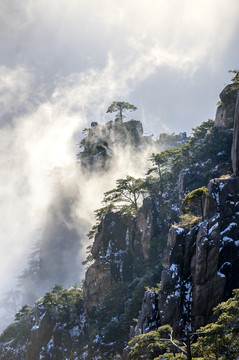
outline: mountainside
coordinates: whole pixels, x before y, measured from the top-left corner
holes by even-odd
[[[212,308],[231,297],[234,289],[239,288],[239,154],[238,150],[239,128],[239,91],[229,84],[220,94],[221,102],[218,108],[215,121],[209,120],[194,129],[191,137],[187,138],[186,134],[161,136],[154,145],[151,137],[144,136],[141,122],[135,121],[123,122],[122,118],[104,125],[92,124],[81,143],[82,151],[78,156],[86,172],[105,171],[112,166],[113,154],[116,150],[115,143],[131,151],[139,151],[143,147],[152,146],[151,165],[145,178],[138,179],[128,176],[124,179],[119,179],[115,188],[105,193],[104,202],[105,206],[96,212],[97,222],[88,235],[95,238],[90,248],[91,252],[86,262],[87,267],[82,289],[75,286],[67,290],[58,285],[37,301],[33,307],[25,306],[16,316],[16,321],[7,328],[0,337],[0,357],[7,360],[24,359],[28,360],[45,359],[169,359],[171,355],[162,355],[171,352],[192,360],[190,346],[191,336],[201,327],[217,319]],[[175,339],[183,340],[186,344],[180,348],[170,337],[167,326],[162,331],[162,338],[171,340],[168,347],[154,343],[153,334],[165,325],[171,325]],[[77,251],[77,235],[73,226],[69,226],[66,234],[60,232],[70,248],[69,255]],[[47,279],[51,251],[45,247],[49,259],[41,269]],[[71,255],[62,270],[65,278],[71,266]],[[138,350],[137,346],[147,339],[147,343]],[[51,244],[52,248],[61,253],[56,244]],[[152,338],[141,336],[152,333]],[[76,260],[73,255],[72,262],[73,267]],[[59,220],[60,228],[64,224]],[[69,216],[68,223],[73,220]]]

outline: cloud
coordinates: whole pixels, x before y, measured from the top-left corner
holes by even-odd
[[[84,70],[89,66],[104,67],[107,55],[110,50],[119,62],[137,50],[132,44],[141,44],[142,51],[147,55],[148,47],[160,49],[160,54],[166,52],[177,57],[186,56],[199,64],[205,60],[205,56],[215,58],[215,50],[223,51],[237,24],[239,6],[236,0],[227,1],[223,0],[209,2],[196,0],[193,4],[187,0],[178,1],[174,0],[164,1],[149,0],[148,2],[133,0],[129,2],[112,0],[93,1],[59,0],[50,2],[26,0],[20,3],[3,1],[1,7],[5,25],[2,30],[5,31],[5,41],[10,55],[15,51],[16,60],[24,62],[48,72],[66,72]],[[173,63],[169,55],[168,60],[169,67]],[[8,40],[16,46],[9,46]]]
[[[235,44],[237,40],[239,4],[237,0],[195,0],[192,5],[190,0],[137,1],[115,0],[90,1],[80,0],[25,0],[18,2],[11,0],[2,0],[0,4],[0,119],[1,123],[0,138],[0,183],[1,253],[5,255],[1,260],[0,271],[9,275],[0,283],[0,289],[10,286],[26,259],[26,250],[32,242],[41,237],[41,230],[44,224],[47,209],[52,200],[52,179],[47,175],[56,167],[64,168],[65,181],[79,173],[75,166],[75,155],[78,150],[75,144],[79,139],[82,129],[89,126],[92,120],[103,123],[111,117],[104,113],[113,100],[128,101],[139,107],[134,117],[144,120],[144,127],[158,135],[160,131],[183,131],[194,127],[211,116],[215,110],[217,94],[228,80],[228,75],[221,78],[221,74],[231,68],[237,68],[238,50]],[[114,186],[115,179],[130,173],[140,177],[146,157],[141,162],[123,157],[119,154],[113,176],[105,174],[99,183],[99,178],[84,179],[82,174],[80,187],[81,203],[77,210],[79,216],[84,205],[84,217],[93,221],[93,210],[100,205],[103,192]],[[135,162],[141,170],[137,172],[134,167]]]
[[[103,71],[92,70],[78,74],[74,74],[66,78],[60,78],[57,86],[49,99],[24,114],[17,116],[18,106],[23,109],[24,102],[28,102],[29,93],[31,89],[27,70],[22,68],[14,70],[2,68],[2,74],[1,99],[4,103],[3,110],[7,111],[8,107],[12,109],[11,103],[14,103],[14,117],[11,123],[3,125],[0,134],[1,153],[0,158],[0,191],[1,195],[0,216],[2,225],[1,232],[1,250],[4,255],[0,268],[3,274],[7,268],[11,274],[15,273],[25,251],[29,246],[30,242],[36,239],[36,234],[43,226],[47,208],[52,200],[51,187],[51,180],[48,175],[51,170],[58,167],[74,170],[76,159],[75,155],[76,149],[75,143],[76,133],[81,131],[85,126],[89,126],[89,117],[95,120],[103,119],[102,114],[111,100],[120,91],[121,95],[127,91],[126,78],[115,77],[115,65],[113,59],[109,58],[108,64]],[[7,277],[2,280],[1,288],[5,287],[9,281]]]
[[[31,93],[30,93],[32,78],[32,74],[26,69],[22,67],[17,67],[14,69],[7,68],[6,66],[0,66],[0,122],[7,118],[9,120],[12,116],[17,115],[22,112],[26,112],[31,105]]]
[[[167,98],[165,88],[173,75],[176,84],[179,79],[189,82],[194,86],[200,67],[208,62],[210,69],[218,66],[220,56],[226,48],[237,26],[237,19],[239,6],[237,1],[195,1],[193,5],[187,0],[179,2],[174,0],[158,2],[154,0],[144,1],[90,1],[62,0],[50,2],[26,0],[20,3],[3,0],[1,4],[1,51],[0,82],[1,120],[4,124],[0,134],[3,153],[1,157],[2,170],[2,193],[16,205],[12,217],[21,223],[22,207],[38,209],[43,193],[47,193],[48,182],[44,178],[47,171],[55,166],[68,166],[74,161],[75,151],[74,142],[79,132],[92,121],[105,122],[105,111],[113,100],[121,100],[134,99],[139,101],[139,110],[136,116],[145,118],[145,122],[152,125],[153,131],[166,123],[169,131],[173,123],[166,120],[163,108],[170,109],[169,103],[174,102],[175,110],[182,102],[182,92]],[[148,83],[152,91],[145,93],[142,87],[148,88]],[[10,228],[10,223],[5,220],[6,230]],[[1,206],[3,214],[6,204],[5,200]],[[137,89],[141,89],[141,96],[137,96]],[[10,120],[14,122],[7,127],[6,122]],[[43,209],[49,199],[47,195],[44,204]],[[174,69],[170,76],[168,69]]]
[[[123,80],[127,77],[127,90],[124,96],[138,107],[138,118],[142,117],[143,111],[148,114],[148,124],[153,132],[159,132],[161,125],[153,121],[158,118],[167,123],[170,131],[188,131],[214,114],[217,95],[230,77],[226,74],[229,69],[237,68],[238,51],[235,45],[238,31],[239,3],[235,0],[202,1],[196,0],[192,3],[188,0],[141,1],[131,0],[130,2],[113,0],[92,1],[76,0],[52,0],[50,3],[44,0],[25,0],[20,3],[3,0],[1,4],[2,23],[0,34],[1,47],[0,62],[7,67],[14,69],[18,67],[27,69],[34,74],[34,82],[31,95],[35,94],[35,103],[40,99],[45,101],[59,84],[59,78],[82,80],[82,73],[89,74],[89,71],[104,74],[110,54],[114,60],[111,70],[114,81],[113,85],[106,81],[110,92],[115,85],[115,97],[120,98],[124,84]],[[200,107],[200,112],[193,114],[194,109]],[[170,86],[170,96],[165,96]],[[102,81],[103,89],[107,88]],[[122,81],[117,83],[117,78]],[[143,90],[147,87],[147,93]],[[168,105],[173,102],[173,106]]]
[[[205,91],[205,117],[209,108],[208,103],[213,100],[207,96],[211,86],[217,95],[227,78],[227,70],[236,67],[235,61],[238,57],[237,50],[232,41],[237,38],[238,24],[239,3],[235,0],[203,1],[195,0],[193,4],[187,0],[166,0],[162,1],[150,0],[146,2],[133,0],[129,2],[113,0],[92,1],[76,0],[52,0],[50,3],[44,0],[25,0],[20,3],[3,0],[1,4],[2,24],[0,30],[1,51],[0,62],[13,69],[20,67],[32,72],[35,78],[31,96],[36,93],[35,101],[45,93],[49,96],[58,84],[59,78],[69,78],[82,73],[86,73],[90,70],[104,73],[110,53],[114,61],[114,71],[127,72],[127,78],[130,70],[132,74],[131,88],[131,93],[124,95],[136,100],[140,116],[143,109],[149,114],[153,110],[151,124],[156,116],[163,118],[167,108],[170,120],[170,129],[178,131],[176,122],[167,105],[171,98],[158,102],[143,99],[144,92],[143,81],[147,81],[161,95],[168,86],[181,83],[191,87],[190,92],[197,92],[197,88],[204,86],[207,78],[211,77],[210,84]],[[189,115],[177,112],[186,128],[190,128]],[[181,96],[174,96],[174,107],[181,111]],[[115,84],[120,87],[115,96],[121,95],[121,84]],[[223,78],[222,85],[219,85],[219,75]],[[172,75],[175,83],[167,81]],[[136,94],[140,88],[140,97]],[[196,107],[192,102],[192,109]],[[200,73],[200,79],[196,76]]]

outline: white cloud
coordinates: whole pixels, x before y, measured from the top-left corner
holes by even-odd
[[[119,63],[137,50],[132,44],[139,43],[146,56],[149,48],[160,49],[159,54],[167,52],[169,66],[173,65],[171,58],[187,57],[199,65],[206,57],[215,59],[216,53],[223,51],[237,25],[239,6],[237,0],[213,0],[209,2],[205,0],[191,2],[187,0],[164,0],[160,2],[156,0],[142,1],[133,0],[129,1],[107,0],[98,1],[54,0],[50,2],[27,0],[20,3],[2,1],[2,8],[3,18],[7,19],[2,30],[11,29],[8,35],[14,44],[14,48],[8,47],[17,53],[19,61],[32,61],[33,66],[44,68],[58,73],[65,69],[69,72],[71,68],[80,70],[83,64],[87,68],[87,58],[92,66],[102,66],[106,59],[105,55],[110,51],[116,56]],[[5,36],[5,41],[9,40]]]
[[[26,111],[28,106],[30,106],[30,92],[32,79],[32,75],[29,71],[22,67],[18,67],[14,69],[7,68],[6,66],[0,66],[0,118],[6,115],[20,114],[18,113],[22,111]]]
[[[156,135],[161,131],[187,126],[192,128],[203,114],[202,107],[207,111],[205,99],[210,101],[207,91],[223,85],[223,81],[213,85],[221,72],[230,69],[229,58],[238,59],[238,51],[235,44],[229,49],[230,42],[237,37],[239,6],[238,0],[161,0],[129,0],[50,0],[25,0],[18,2],[11,0],[1,0],[0,5],[0,116],[3,124],[0,133],[0,185],[1,251],[4,255],[0,265],[1,273],[16,273],[15,269],[29,243],[38,236],[37,231],[42,226],[46,209],[51,199],[50,180],[47,173],[55,167],[62,167],[74,173],[76,135],[92,121],[105,122],[105,111],[113,100],[139,101],[138,118],[149,124]],[[104,178],[95,193],[88,187],[83,201],[89,205],[86,211],[87,218],[100,201],[101,193],[115,180]],[[183,108],[188,110],[188,121],[178,112]],[[5,277],[0,287],[5,287],[10,278]],[[115,176],[125,175],[129,168],[120,173],[115,170]],[[201,79],[203,71],[207,74]],[[10,119],[12,124],[5,124]],[[226,59],[225,52],[230,54]],[[91,187],[95,186],[94,178]]]

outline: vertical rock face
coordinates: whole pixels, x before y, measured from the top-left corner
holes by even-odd
[[[169,232],[168,245],[165,253],[164,264],[164,269],[162,273],[162,289],[167,294],[161,296],[161,304],[162,324],[172,323],[176,331],[180,331],[180,325],[185,316],[185,310],[187,310],[187,301],[191,298],[191,320],[192,324],[195,329],[206,323],[210,319],[212,308],[226,297],[231,295],[232,289],[239,286],[238,266],[239,252],[238,244],[239,228],[239,191],[238,193],[239,180],[235,178],[217,179],[211,181],[210,188],[211,195],[205,206],[205,215],[207,219],[203,221],[200,225],[190,230],[186,229],[173,229]],[[169,286],[173,287],[171,291],[167,290]],[[190,289],[191,295],[188,294]],[[175,315],[175,308],[177,311]]]
[[[213,179],[209,185],[210,197],[206,200],[204,212],[205,220],[191,229],[172,227],[169,232],[163,262],[163,270],[161,276],[161,290],[158,296],[149,297],[146,292],[138,324],[133,335],[149,331],[149,319],[157,318],[159,313],[158,324],[163,325],[168,324],[172,325],[175,335],[182,336],[185,325],[188,321],[194,330],[212,320],[212,310],[217,304],[231,295],[233,289],[239,287],[239,178],[232,177],[227,179]]]
[[[136,120],[132,120],[125,122],[123,122],[122,118],[116,118],[114,122],[112,121],[107,122],[106,125],[100,125],[94,121],[91,125],[91,128],[87,132],[87,136],[81,141],[80,146],[84,149],[78,155],[82,167],[87,169],[102,170],[108,166],[113,154],[116,153],[118,148],[124,149],[126,147],[134,150],[148,144],[143,134],[143,127],[141,122]]]
[[[132,280],[134,271],[133,260],[133,254],[134,252],[136,257],[140,255],[139,250],[139,242],[135,236],[135,232],[133,231],[134,223],[134,219],[128,218],[123,220],[119,213],[110,213],[103,218],[101,223],[92,248],[92,254],[95,260],[94,264],[90,266],[86,273],[84,285],[84,297],[86,300],[87,309],[90,309],[103,301],[105,295],[116,282],[124,281],[123,282]]]
[[[158,308],[158,299],[157,295],[154,290],[150,290],[146,291],[143,299],[142,308],[139,316],[137,325],[133,334],[133,336],[142,334],[155,329],[158,327],[159,323],[159,314],[157,310]]]
[[[40,324],[36,326],[36,330],[35,328],[31,333],[31,336],[29,344],[26,349],[25,358],[25,360],[30,360],[39,358],[39,354],[41,350],[42,347],[46,346],[49,342],[52,336],[52,335],[55,325],[54,323],[48,315],[45,315]]]
[[[86,272],[84,286],[84,296],[87,309],[90,310],[95,306],[99,305],[103,300],[105,295],[112,287],[116,283],[121,282],[123,283],[132,281],[137,276],[142,276],[145,270],[145,262],[148,258],[148,250],[150,246],[150,242],[154,235],[159,232],[160,223],[158,221],[158,205],[150,198],[144,202],[143,208],[136,218],[127,214],[123,216],[119,213],[111,213],[104,216],[98,229],[92,248],[92,254],[95,261]]]
[[[232,156],[232,160],[233,172],[235,176],[239,176],[239,92],[238,94],[236,104],[236,106],[234,118],[233,140],[231,158]]]
[[[215,126],[219,128],[228,128],[232,127],[235,108],[236,97],[237,95],[235,90],[232,90],[232,85],[227,85],[222,91],[219,96],[222,103],[218,106],[215,119]]]
[[[186,325],[194,331],[212,319],[212,308],[231,295],[234,288],[239,287],[239,159],[238,155],[239,137],[239,95],[235,106],[235,94],[228,85],[220,95],[222,102],[216,115],[215,126],[224,130],[217,132],[224,135],[229,134],[234,112],[234,134],[232,152],[233,169],[235,177],[211,179],[208,187],[210,195],[205,204],[204,211],[204,220],[191,228],[172,227],[168,234],[167,245],[163,255],[159,244],[162,239],[166,226],[156,197],[147,198],[137,216],[109,213],[102,218],[92,248],[94,263],[87,269],[80,306],[70,325],[64,317],[60,323],[57,317],[47,316],[46,309],[39,303],[27,342],[16,351],[7,342],[0,350],[0,357],[5,360],[48,358],[58,359],[78,358],[74,350],[78,351],[81,359],[107,359],[109,352],[102,352],[117,347],[122,332],[128,333],[129,319],[131,308],[138,309],[138,305],[145,287],[145,273],[149,270],[154,277],[153,282],[160,281],[159,274],[153,267],[149,250],[160,249],[156,254],[156,260],[163,268],[161,275],[161,290],[147,290],[144,295],[142,307],[136,328],[130,328],[130,337],[151,331],[161,325],[170,324],[173,328],[175,336],[183,336]],[[78,224],[74,218],[74,196],[70,198],[62,196],[59,200],[62,206],[52,207],[44,235],[47,240],[41,251],[41,280],[59,278],[61,282],[67,280],[66,270],[77,269],[77,252],[79,247]],[[85,143],[85,152],[81,160],[86,161],[86,165],[93,165],[98,156],[106,159],[111,154],[109,150],[116,138],[124,144],[124,140],[129,137],[131,145],[136,148],[143,144],[141,123],[133,120],[124,124],[121,119],[114,123],[108,122],[106,132],[97,123],[93,123]],[[179,178],[178,192],[180,199],[196,182],[197,178],[217,177],[228,172],[228,150],[225,154],[227,160],[219,162],[223,152],[217,150],[215,162],[198,162],[182,171]],[[60,262],[51,263],[51,253],[56,253]],[[172,218],[172,211],[178,211],[171,209],[167,214],[167,219]],[[63,307],[57,305],[52,315]],[[132,294],[127,299],[127,292],[133,288]],[[119,291],[110,299],[111,294],[115,289]],[[111,305],[105,311],[104,307],[108,301]],[[74,312],[69,309],[69,320]],[[62,261],[66,263],[62,272]],[[101,314],[97,316],[97,309]],[[51,227],[54,222],[57,226]]]
[[[195,329],[205,324],[210,318],[212,308],[218,304],[223,298],[225,291],[226,278],[223,274],[219,273],[219,241],[220,237],[218,217],[217,215],[208,221],[204,221],[200,226],[196,240],[194,268],[194,272],[192,272],[192,282],[193,286],[192,295],[192,323]]]

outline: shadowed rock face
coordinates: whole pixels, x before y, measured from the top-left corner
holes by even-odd
[[[186,321],[191,323],[192,329],[196,329],[212,320],[212,309],[220,302],[231,296],[233,289],[239,287],[239,178],[232,177],[227,179],[213,179],[209,185],[210,197],[206,200],[204,208],[205,220],[191,229],[172,227],[169,232],[163,262],[163,270],[161,276],[161,295],[151,294],[150,301],[146,295],[143,303],[138,325],[130,335],[136,335],[141,332],[149,332],[149,319],[155,318],[159,315],[158,325],[171,324],[176,335],[182,336]]]
[[[104,170],[109,166],[112,159],[112,155],[117,153],[118,148],[124,149],[126,147],[134,151],[149,144],[149,141],[143,135],[143,127],[141,122],[133,119],[129,121],[123,122],[122,118],[117,118],[114,123],[112,120],[104,125],[100,125],[96,122],[91,122],[91,127],[88,131],[87,135],[80,144],[83,149],[78,155],[82,168],[95,171],[100,170],[100,171]]]
[[[235,176],[239,176],[239,95],[238,93],[236,104],[234,119],[233,140],[231,158],[232,156],[232,160],[233,172]]]
[[[190,324],[193,331],[212,320],[212,308],[232,295],[232,289],[239,287],[239,148],[239,95],[235,106],[235,93],[229,92],[231,86],[227,86],[220,95],[222,104],[214,124],[222,129],[224,135],[228,130],[234,113],[234,134],[232,150],[232,157],[234,177],[212,179],[208,185],[210,196],[204,202],[204,221],[190,229],[173,226],[168,233],[167,245],[163,255],[157,253],[157,260],[160,264],[163,256],[163,270],[161,274],[161,290],[159,294],[152,290],[147,290],[144,296],[141,310],[136,328],[129,328],[130,337],[151,331],[161,325],[170,324],[173,328],[175,336],[183,337],[186,324]],[[6,360],[30,359],[34,360],[39,358],[43,348],[51,349],[51,356],[43,358],[65,359],[77,348],[82,359],[100,359],[95,349],[101,346],[98,333],[92,343],[93,358],[90,353],[86,355],[91,331],[95,324],[90,315],[94,316],[94,308],[100,309],[106,294],[118,284],[134,282],[137,277],[142,277],[147,270],[153,272],[153,266],[149,266],[149,250],[154,239],[159,240],[159,235],[163,228],[160,218],[160,204],[157,198],[150,197],[145,200],[142,208],[136,217],[128,215],[122,216],[118,213],[110,213],[104,216],[99,226],[92,249],[94,262],[86,272],[80,309],[75,322],[69,326],[65,320],[60,324],[57,319],[50,318],[39,303],[36,307],[31,322],[31,334],[27,342],[16,349],[8,344],[0,345],[0,358]],[[61,263],[52,264],[46,260],[51,258],[51,251],[56,252],[65,246],[64,240],[69,239],[71,257],[65,260],[69,268],[77,266],[76,254],[78,247],[77,227],[71,226],[74,222],[73,213],[68,211],[69,205],[74,206],[74,201],[70,204],[62,197],[62,211],[57,212],[53,206],[45,232],[49,239],[41,253],[41,276],[43,280],[50,273],[66,279],[67,274],[61,272]],[[132,136],[137,145],[143,131],[137,122],[129,122],[127,132],[133,128]],[[179,183],[179,195],[184,195],[190,171],[180,174]],[[52,222],[58,223],[57,230],[50,227]],[[56,243],[52,245],[52,239],[59,239],[60,246]],[[99,127],[94,123],[92,133]],[[124,132],[120,131],[118,135],[124,137]],[[222,172],[213,176],[221,176]],[[107,127],[113,127],[110,122]],[[127,359],[127,352],[123,358]],[[121,358],[118,354],[115,359]],[[199,171],[197,176],[202,176]]]
[[[145,270],[145,262],[148,258],[148,251],[151,239],[159,232],[160,223],[157,221],[159,213],[155,201],[149,198],[145,200],[143,207],[136,218],[129,215],[121,216],[120,213],[111,213],[104,216],[98,229],[92,248],[92,254],[95,261],[88,269],[85,276],[84,288],[83,288],[86,307],[89,310],[98,305],[102,302],[106,293],[112,288],[115,283],[122,282],[130,282],[137,276],[142,276]]]
[[[224,129],[228,129],[233,127],[233,142],[231,156],[232,160],[233,172],[235,176],[239,176],[239,97],[238,90],[232,90],[232,85],[227,85],[220,94],[221,104],[218,106],[215,119],[215,127]],[[233,124],[234,121],[234,126]]]
[[[215,126],[219,128],[227,128],[232,127],[234,114],[235,110],[235,106],[237,93],[235,90],[232,90],[232,85],[230,84],[225,87],[222,91],[219,96],[222,103],[218,106],[215,119]]]
[[[157,295],[154,290],[150,290],[146,291],[143,299],[142,308],[139,316],[137,325],[133,334],[134,335],[139,335],[155,329],[158,327],[159,323],[159,312],[157,311],[158,305],[158,299]]]
[[[29,345],[28,345],[26,350],[25,359],[28,360],[37,359],[39,356],[40,351],[42,347],[47,345],[51,338],[55,325],[54,323],[49,316],[45,315],[41,322],[41,326],[37,327],[34,331],[32,331],[30,340]]]

